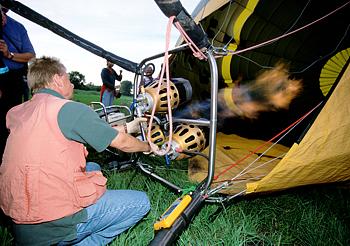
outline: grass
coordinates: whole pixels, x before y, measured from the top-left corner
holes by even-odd
[[[273,194],[241,198],[234,201],[229,204],[205,204],[189,226],[181,235],[176,245],[314,245],[350,245],[350,190],[331,185],[323,186],[306,187]],[[109,188],[142,190],[147,193],[151,201],[151,211],[140,223],[126,233],[120,235],[111,245],[147,245],[154,237],[153,224],[159,217],[178,196],[174,194],[161,184],[134,170],[129,170],[121,173],[108,171]],[[187,187],[193,185],[187,181],[187,173],[179,170],[167,170],[164,164],[159,163],[154,166],[163,169],[158,170],[165,178],[178,184],[182,187]],[[186,168],[182,162],[182,166],[173,168]]]
[[[333,185],[324,185],[299,188],[276,193],[254,196],[249,196],[235,199],[228,204],[205,204],[198,214],[179,238],[175,245],[187,246],[192,245],[227,245],[231,246],[252,245],[296,245],[301,246],[318,245],[350,245],[350,188]],[[148,215],[133,228],[119,235],[110,245],[116,246],[123,245],[146,245],[154,238],[153,224],[178,196],[161,184],[134,169],[120,172],[106,170],[107,165],[103,165],[105,174],[108,178],[108,189],[133,189],[145,191],[150,199],[151,203],[151,210]],[[183,188],[194,185],[187,180],[187,162],[172,162],[170,168],[166,166],[161,158],[145,157],[144,162],[153,165],[159,175]],[[105,164],[114,158],[105,152],[99,154],[89,149],[89,160]],[[85,103],[98,100],[98,93],[93,92],[78,91],[75,99]],[[13,239],[7,228],[0,228],[0,239],[1,245],[10,245]],[[126,104],[131,103],[131,98],[122,98]]]
[[[100,100],[100,92],[96,91],[91,91],[79,90],[75,89],[74,92],[73,100],[79,102],[89,105],[91,101],[92,102],[99,102]],[[119,98],[114,100],[114,104],[119,105],[127,106],[129,107],[132,101],[132,98],[127,96],[122,96]]]

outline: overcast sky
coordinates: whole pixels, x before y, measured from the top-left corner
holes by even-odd
[[[137,63],[141,62],[144,58],[149,57],[164,51],[165,43],[165,35],[168,19],[161,11],[153,0],[102,0],[98,1],[84,0],[63,1],[55,0],[20,0],[18,1],[72,32],[112,53]],[[29,21],[10,11],[8,15],[21,22],[26,28],[38,58],[43,55],[58,57],[67,68],[68,71],[78,71],[86,76],[86,82],[101,85],[100,73],[105,64],[105,60],[81,48],[46,29],[34,23]],[[185,9],[191,14],[194,9],[200,0],[180,0]],[[179,36],[179,32],[173,26],[172,31],[172,41],[170,47],[174,47],[176,41]],[[123,70],[123,80],[129,80],[133,81],[134,74]],[[159,70],[159,65],[161,61],[157,61],[156,74]],[[113,67],[118,71],[121,69],[117,66]]]

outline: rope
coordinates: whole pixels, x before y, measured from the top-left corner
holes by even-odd
[[[192,51],[194,56],[199,59],[201,60],[205,59],[206,61],[207,57],[204,54],[195,44],[192,40],[187,34],[179,22],[175,22],[175,25],[186,42],[189,46]]]
[[[148,127],[147,140],[150,144],[152,151],[157,154],[161,156],[165,155],[170,151],[173,134],[172,110],[171,106],[170,89],[170,83],[169,60],[169,49],[171,29],[173,22],[174,24],[175,15],[169,18],[167,26],[166,36],[166,40],[163,64],[160,75],[157,88],[157,92],[155,98],[155,102],[153,106],[151,115],[150,119],[150,123]],[[160,88],[163,81],[164,73],[166,74],[167,92],[168,115],[169,117],[169,136],[166,150],[159,150],[157,146],[151,143],[151,130],[153,123],[152,124],[154,117],[156,108],[159,97]],[[175,25],[184,39],[191,49],[195,57],[202,60],[207,58],[201,50],[196,46],[192,40],[187,34],[182,27],[179,22],[175,22],[174,26]]]
[[[172,144],[167,144],[167,147],[165,151],[159,150],[158,147],[151,142],[151,132],[152,124],[155,113],[156,108],[159,97],[159,94],[162,82],[163,82],[164,72],[166,73],[167,93],[167,99],[169,119],[169,126],[170,126],[169,130],[170,134],[169,135],[169,139],[168,143],[172,143],[172,133],[173,131],[172,114],[170,96],[170,86],[169,63],[169,47],[170,41],[171,27],[175,18],[173,15],[172,17],[170,17],[168,22],[166,34],[166,41],[164,58],[163,65],[159,79],[158,83],[157,92],[155,98],[155,102],[153,106],[152,112],[151,114],[150,123],[148,127],[147,139],[150,144],[151,147],[153,152],[161,156],[163,156],[169,152],[171,145]]]

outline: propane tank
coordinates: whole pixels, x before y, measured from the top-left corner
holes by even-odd
[[[153,124],[151,130],[151,138],[150,140],[155,144],[159,146],[163,146],[161,145],[164,144],[165,140],[165,138],[164,134],[159,125],[155,124]]]
[[[146,87],[143,88],[137,98],[138,106],[141,110],[144,113],[148,112],[149,113],[151,112],[155,103],[156,103],[156,113],[167,113],[168,111],[167,86],[166,82],[167,81],[163,80],[159,91],[157,103],[155,102],[157,94],[159,80],[156,80]],[[190,83],[188,80],[181,78],[174,78],[173,81],[170,81],[170,100],[171,109],[174,109],[181,105],[191,101],[192,97],[192,88]]]
[[[197,152],[202,151],[205,147],[205,142],[206,142],[204,134],[202,130],[197,126],[190,124],[189,125],[185,124],[179,124],[175,129],[172,140],[171,144],[170,159],[175,160],[179,160],[190,157],[188,155],[176,152],[178,148],[192,152]],[[166,148],[165,143],[162,147],[162,148]]]

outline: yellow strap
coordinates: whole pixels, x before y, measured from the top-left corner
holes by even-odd
[[[249,0],[244,9],[240,14],[237,19],[234,23],[233,28],[233,35],[234,39],[238,45],[240,42],[240,35],[242,30],[245,23],[249,17],[253,12],[259,1],[260,0]]]
[[[230,70],[230,65],[232,57],[231,55],[229,56],[224,56],[222,60],[221,71],[222,76],[225,81],[226,84],[228,84],[232,83],[232,79]],[[234,43],[230,43],[228,47],[229,50],[235,50],[237,49],[237,45]]]
[[[224,98],[226,105],[229,109],[233,111],[239,115],[242,116],[243,114],[242,110],[235,104],[232,91],[234,89],[229,88],[225,88],[224,91]]]

